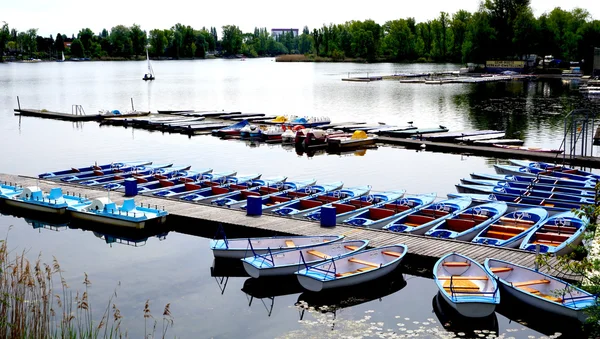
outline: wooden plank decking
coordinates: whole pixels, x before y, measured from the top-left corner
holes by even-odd
[[[350,240],[369,240],[369,246],[373,247],[396,244],[404,244],[408,246],[408,253],[407,258],[414,262],[424,262],[431,266],[431,262],[450,252],[457,252],[468,256],[481,263],[487,258],[493,258],[503,260],[530,267],[534,267],[535,257],[534,253],[513,249],[503,248],[454,240],[434,238],[423,236],[341,225],[329,228],[320,227],[318,223],[290,218],[268,215],[257,217],[246,216],[246,212],[227,208],[203,205],[179,200],[156,197],[140,196],[135,198],[137,204],[141,203],[166,209],[173,218],[177,218],[188,223],[192,227],[196,227],[210,223],[215,224],[231,225],[293,235],[321,235],[325,234],[344,235]],[[0,182],[15,183],[25,187],[39,185],[45,192],[56,186],[62,187],[64,192],[75,195],[87,196],[88,198],[105,197],[107,191],[96,188],[84,187],[75,184],[44,180],[39,181],[35,178],[4,174],[0,174]],[[552,270],[547,272],[558,277],[573,280],[580,280],[578,276],[566,275],[561,272]],[[123,194],[116,192],[110,192],[110,199],[119,204],[124,200]],[[556,259],[550,259],[552,264]],[[423,267],[430,270],[432,267]]]

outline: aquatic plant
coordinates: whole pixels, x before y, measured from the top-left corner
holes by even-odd
[[[0,240],[0,338],[119,338],[128,337],[128,332],[121,327],[122,315],[115,301],[120,283],[109,298],[99,320],[95,318],[89,296],[90,279],[84,272],[83,291],[74,290],[68,285],[58,260],[54,257],[51,264],[43,263],[40,256],[32,263],[25,257],[25,251],[13,256],[8,249],[7,240]],[[168,330],[174,323],[168,303],[163,313],[163,326],[159,337],[165,338]],[[155,338],[157,320],[153,320],[151,332],[146,329],[146,338]],[[152,318],[148,300],[144,308],[144,320]]]

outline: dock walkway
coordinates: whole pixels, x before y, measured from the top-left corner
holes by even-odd
[[[280,234],[293,235],[345,235],[348,240],[369,240],[369,246],[374,247],[395,244],[407,244],[409,251],[406,259],[424,268],[430,270],[436,260],[450,252],[457,252],[468,256],[481,263],[487,258],[493,258],[503,260],[530,267],[535,265],[536,254],[516,249],[503,248],[454,240],[444,239],[343,225],[325,228],[314,222],[269,215],[264,215],[260,217],[247,217],[245,211],[234,210],[224,207],[209,206],[172,199],[139,195],[135,199],[137,204],[143,203],[160,208],[164,207],[170,214],[169,219],[187,225],[179,228],[195,228],[221,224],[225,226],[232,225],[240,227],[258,229]],[[107,191],[97,188],[85,187],[74,184],[44,180],[40,180],[36,178],[5,174],[0,174],[0,181],[25,186],[35,186],[38,182],[41,189],[48,192],[51,188],[59,186],[68,194],[87,196],[88,198],[105,197]],[[579,280],[580,277],[565,274],[551,269],[548,273],[563,279]],[[110,199],[119,204],[124,200],[123,194],[116,192],[110,192]],[[552,258],[551,263],[556,261]]]
[[[14,109],[16,115],[37,117],[71,121],[93,121],[100,120],[101,116],[98,114],[93,115],[81,114],[75,114],[55,112],[36,109]]]

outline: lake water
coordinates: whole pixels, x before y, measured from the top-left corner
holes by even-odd
[[[506,129],[510,136],[523,138],[528,146],[559,147],[562,140],[564,114],[575,108],[596,108],[596,103],[580,96],[574,83],[557,81],[456,84],[437,86],[382,81],[369,83],[349,83],[339,80],[348,75],[384,75],[393,73],[456,70],[460,65],[441,64],[276,63],[270,59],[250,60],[164,61],[152,63],[158,80],[144,83],[145,62],[79,62],[23,64],[0,64],[0,137],[3,153],[0,172],[28,175],[75,166],[126,160],[149,160],[192,165],[192,168],[234,169],[241,173],[262,173],[264,177],[286,175],[291,179],[316,178],[322,183],[341,180],[348,186],[368,184],[379,191],[403,188],[410,193],[436,192],[440,198],[455,190],[454,185],[471,172],[492,172],[497,159],[423,152],[387,147],[340,155],[319,153],[309,158],[285,147],[203,136],[190,137],[114,127],[100,127],[96,122],[76,123],[13,116],[17,95],[23,107],[69,112],[72,104],[81,104],[89,115],[101,109],[129,110],[132,97],[136,110],[213,109],[282,114],[329,116],[334,121],[361,121],[405,124],[408,120],[420,127],[446,126],[452,130],[471,129]],[[377,336],[376,332],[427,337],[443,337],[449,334],[441,325],[452,324],[452,330],[475,336],[493,331],[517,338],[573,332],[576,328],[531,317],[532,312],[518,313],[519,307],[501,307],[494,317],[465,330],[454,317],[449,320],[435,308],[437,288],[431,279],[400,272],[363,290],[312,295],[304,293],[294,281],[257,281],[244,276],[235,262],[214,262],[208,247],[210,232],[200,232],[205,238],[172,232],[160,237],[152,236],[135,246],[116,243],[107,244],[100,233],[69,228],[35,228],[24,219],[10,215],[0,215],[0,232],[7,234],[10,246],[18,252],[25,248],[32,259],[40,252],[47,263],[57,257],[72,288],[80,288],[86,271],[92,281],[92,303],[99,311],[119,283],[117,302],[131,337],[141,337],[144,331],[143,304],[149,298],[154,316],[160,322],[163,306],[170,302],[176,325],[168,334],[186,338],[275,337]],[[308,312],[294,305],[304,299],[310,307],[329,303],[343,306],[334,312]],[[471,329],[489,331],[473,333]]]

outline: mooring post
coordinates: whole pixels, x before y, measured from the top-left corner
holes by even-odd
[[[332,206],[322,206],[321,209],[321,214],[320,223],[321,227],[334,227],[336,224],[336,207]]]
[[[262,207],[263,203],[262,198],[261,196],[248,196],[247,199],[247,204],[246,209],[248,217],[249,216],[261,216],[262,214]]]
[[[535,267],[535,271],[538,271],[539,267],[537,266],[539,266],[537,258],[538,260],[540,253],[540,244],[536,244],[535,247],[536,245],[536,254]]]
[[[132,110],[135,111],[133,100],[133,98],[131,98],[131,100]]]
[[[18,106],[19,111],[21,111],[20,101],[19,96],[17,96],[17,100]]]

